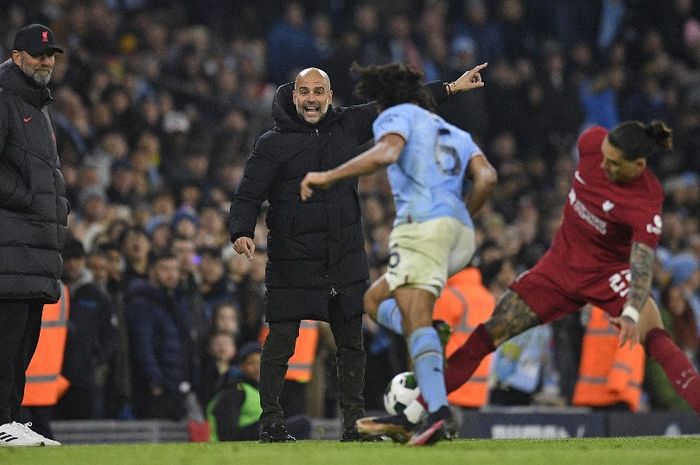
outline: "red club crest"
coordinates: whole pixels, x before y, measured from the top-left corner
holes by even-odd
[[[41,36],[41,40],[43,44],[47,44],[49,39],[48,36],[48,31],[42,31]]]

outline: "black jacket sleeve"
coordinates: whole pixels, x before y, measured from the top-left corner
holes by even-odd
[[[267,198],[269,187],[276,177],[280,164],[278,159],[274,156],[276,152],[271,145],[270,138],[273,133],[268,132],[257,140],[252,154],[246,162],[243,177],[235,195],[230,208],[229,225],[230,238],[232,242],[243,236],[253,238],[255,228],[262,204]]]
[[[448,96],[446,88],[442,81],[432,81],[425,84],[426,88],[430,91],[436,104],[440,104],[446,100]]]
[[[9,126],[12,124],[8,103],[4,97],[4,92],[0,92],[0,207],[16,211],[23,211],[29,206],[32,200],[32,194],[23,181],[21,173],[10,163],[5,156],[6,145],[8,144],[7,135]]]

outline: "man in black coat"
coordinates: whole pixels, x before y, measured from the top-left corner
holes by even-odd
[[[187,301],[179,291],[180,266],[176,257],[166,252],[153,258],[148,268],[149,280],[135,279],[127,290],[126,300],[132,367],[133,410],[136,418],[163,418],[180,421],[186,414],[186,397],[195,387],[195,348],[190,336],[191,324]]]
[[[262,442],[291,441],[295,440],[285,429],[279,400],[289,359],[293,353],[301,319],[329,321],[335,340],[341,408],[343,415],[343,440],[361,440],[353,423],[364,414],[363,390],[365,362],[361,333],[362,299],[368,283],[368,271],[356,178],[341,181],[307,202],[300,202],[299,183],[307,172],[331,169],[360,154],[359,147],[372,139],[372,123],[378,113],[374,103],[348,107],[333,108],[330,81],[325,71],[310,67],[299,73],[294,82],[280,86],[273,102],[272,114],[276,125],[256,141],[253,153],[246,163],[243,178],[232,203],[229,227],[234,250],[252,259],[255,248],[253,237],[258,215],[264,200],[269,202],[266,219],[268,230],[268,262],[266,270],[266,317],[270,330],[262,352],[260,386],[262,410],[260,437]],[[462,89],[461,78],[452,83],[431,83],[427,86],[437,101]]]
[[[61,251],[63,246],[69,208],[56,147],[54,131],[47,106],[52,99],[47,87],[55,62],[55,52],[62,53],[62,49],[56,45],[53,32],[45,26],[33,24],[19,30],[15,37],[11,58],[0,65],[0,446],[26,446],[59,445],[36,433],[20,422],[20,408],[25,386],[25,372],[35,350],[41,326],[42,307],[46,303],[56,302],[60,296],[62,265]]]
[[[93,274],[86,266],[86,256],[82,243],[69,234],[63,251],[64,265],[63,282],[70,288],[70,311],[62,374],[70,382],[70,386],[56,406],[54,413],[56,419],[95,419],[104,418],[105,382],[100,372],[104,373],[115,351],[118,336],[113,306],[108,294],[95,282]]]

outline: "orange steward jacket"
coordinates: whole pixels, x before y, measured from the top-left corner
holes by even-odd
[[[631,351],[627,344],[623,347],[619,347],[619,332],[613,325],[609,323],[603,310],[592,306],[590,317],[583,340],[579,373],[572,400],[572,405],[580,406],[601,407],[622,403],[627,404],[630,410],[635,412],[639,410],[644,370],[645,356],[641,344],[636,344]]]
[[[300,324],[299,334],[296,340],[295,350],[288,362],[288,369],[284,379],[287,380],[305,383],[311,380],[313,363],[316,356],[319,334],[319,325],[318,321],[312,320],[302,320]],[[259,341],[263,344],[269,332],[268,326],[264,324],[259,336]]]
[[[436,302],[432,318],[442,320],[448,323],[452,329],[452,334],[446,347],[446,357],[448,357],[467,340],[478,324],[485,322],[491,315],[495,306],[495,299],[488,289],[483,285],[480,270],[471,267],[462,270],[448,279],[447,285]],[[486,404],[488,399],[488,384],[492,355],[488,355],[481,363],[468,382],[455,391],[449,394],[448,401],[454,405],[471,408],[478,408]]]
[[[69,292],[66,286],[62,284],[60,299],[55,304],[45,304],[43,308],[41,331],[37,347],[26,373],[26,381],[22,406],[51,406],[56,404],[58,400],[68,388],[69,384],[68,380],[61,375],[67,331],[67,324],[69,313]]]

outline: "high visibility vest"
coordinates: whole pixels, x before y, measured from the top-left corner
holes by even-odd
[[[287,380],[305,383],[311,380],[313,363],[316,355],[319,335],[319,325],[318,321],[310,320],[302,320],[300,324],[299,334],[296,340],[294,353],[288,362],[288,369],[284,379]],[[263,344],[269,332],[268,325],[263,325],[258,340]]]
[[[477,326],[487,320],[491,315],[495,306],[495,299],[488,289],[483,286],[480,271],[476,268],[466,268],[449,278],[446,286],[441,295],[436,301],[433,312],[433,319],[439,319],[448,323],[453,331],[445,350],[447,358],[467,340]],[[448,395],[448,400],[451,404],[464,407],[477,408],[486,404],[488,399],[488,382],[492,357],[490,353],[481,363],[468,382]]]
[[[624,347],[619,347],[619,331],[607,319],[604,311],[596,307],[592,307],[590,316],[583,339],[579,376],[573,395],[572,405],[580,406],[603,407],[623,402],[627,404],[631,410],[635,412],[639,410],[644,371],[645,357],[641,344],[636,344],[631,351],[627,343]]]
[[[26,381],[24,394],[22,406],[51,406],[56,404],[58,400],[69,387],[69,381],[61,375],[67,332],[67,324],[69,313],[69,292],[67,286],[61,285],[61,297],[57,303],[44,305],[42,316],[41,330],[36,350],[26,372]]]

